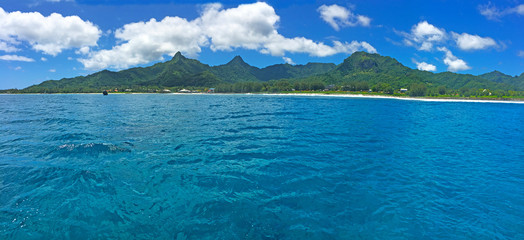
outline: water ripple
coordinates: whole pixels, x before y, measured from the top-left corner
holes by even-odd
[[[2,96],[0,114],[0,239],[524,239],[523,161],[524,153],[524,111],[520,105],[506,104],[437,103],[374,99],[237,95],[30,95]]]
[[[94,156],[98,156],[102,154],[106,154],[127,152],[131,152],[131,150],[113,144],[105,143],[87,143],[85,144],[64,144],[57,147],[52,151],[46,154],[53,158],[64,157],[73,157]]]

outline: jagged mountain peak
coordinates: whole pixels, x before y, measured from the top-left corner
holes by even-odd
[[[337,66],[337,70],[344,72],[357,71],[379,71],[379,68],[383,70],[393,68],[403,69],[407,69],[407,67],[403,65],[395,59],[390,57],[384,56],[374,53],[369,53],[360,51],[354,53],[350,56],[346,58],[343,62]]]
[[[172,61],[176,61],[174,62],[184,59],[186,59],[179,50],[173,57],[171,60]]]
[[[486,73],[479,75],[480,76],[484,76],[488,75],[495,76],[510,76],[508,75],[507,75],[497,70],[494,70],[494,71]]]
[[[239,65],[250,65],[246,63],[241,56],[238,55],[236,56],[230,61],[225,65],[230,65],[234,64]]]

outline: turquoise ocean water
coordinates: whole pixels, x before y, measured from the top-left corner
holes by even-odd
[[[524,239],[524,104],[403,101],[391,99],[363,99],[324,97],[239,95],[0,95],[0,239]]]

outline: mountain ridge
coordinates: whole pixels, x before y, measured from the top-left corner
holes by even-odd
[[[348,85],[358,82],[363,83],[370,88],[379,85],[393,89],[405,88],[413,84],[424,84],[429,88],[444,87],[450,89],[499,89],[505,91],[524,91],[524,73],[514,77],[495,71],[476,76],[468,74],[462,74],[447,72],[435,73],[413,69],[403,65],[394,58],[373,53],[355,52],[338,65],[331,63],[308,63],[304,65],[276,64],[261,68],[252,66],[245,62],[241,56],[236,56],[225,64],[214,66],[207,65],[195,59],[187,58],[178,51],[169,61],[157,63],[148,67],[136,67],[116,72],[104,70],[85,76],[55,80],[48,80],[21,90],[25,92],[95,92],[101,89],[121,88],[174,87],[213,87],[223,84],[233,84],[241,82],[269,82],[273,80],[285,79],[292,82],[319,82],[323,84]]]

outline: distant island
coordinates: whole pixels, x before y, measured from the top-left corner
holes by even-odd
[[[206,65],[197,60],[186,58],[179,51],[171,60],[143,68],[139,67],[115,72],[105,70],[86,76],[56,80],[50,80],[22,89],[14,89],[0,90],[1,93],[101,93],[105,90],[110,92],[145,93],[178,92],[182,90],[193,92],[236,93],[257,93],[261,92],[272,93],[351,93],[423,97],[456,98],[524,99],[524,73],[519,76],[511,76],[495,71],[477,76],[447,72],[435,73],[413,69],[403,65],[393,58],[364,52],[356,52],[337,65],[330,63],[309,63],[305,65],[275,64],[264,68],[257,68],[246,63],[241,57],[237,56],[226,64],[215,66]]]

